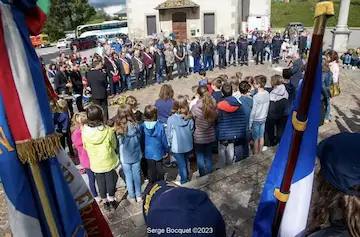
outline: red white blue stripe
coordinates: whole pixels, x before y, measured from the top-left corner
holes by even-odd
[[[43,76],[40,64],[29,38],[29,34],[24,15],[23,10],[37,5],[35,0],[26,0],[16,1],[16,5],[0,0],[0,61],[2,65],[0,71],[0,172],[8,202],[10,226],[14,237],[51,236],[49,227],[43,212],[50,211],[53,216],[60,236],[84,236],[86,232],[79,211],[64,175],[58,159],[50,159],[39,163],[40,171],[50,205],[51,210],[43,210],[37,190],[28,165],[23,165],[18,158],[15,144],[45,137],[54,132],[54,128]],[[84,190],[80,188],[76,190],[86,192],[86,185]],[[91,203],[91,199],[86,203]]]
[[[321,56],[316,75],[315,85],[313,90],[311,102],[309,110],[307,127],[303,135],[302,142],[290,190],[290,196],[285,209],[278,236],[287,237],[302,236],[306,228],[309,209],[310,205],[312,190],[318,133],[318,129],[320,118],[320,101],[322,77]],[[290,115],[282,138],[270,170],[267,177],[259,204],[254,224],[253,237],[272,237],[272,227],[276,212],[277,204],[277,200],[274,195],[274,190],[281,187],[287,161],[293,133],[293,126],[291,120]],[[298,90],[297,97],[295,101],[293,111],[298,108],[302,89],[302,85],[300,85]]]

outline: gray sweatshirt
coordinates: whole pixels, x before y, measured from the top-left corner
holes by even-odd
[[[269,92],[265,91],[263,91],[263,92],[255,94],[253,98],[253,105],[250,116],[250,120],[249,125],[252,126],[253,122],[257,122],[261,123],[266,121],[268,113],[270,101],[270,97]]]

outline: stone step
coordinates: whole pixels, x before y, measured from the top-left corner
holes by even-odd
[[[229,237],[235,232],[235,236],[251,236],[253,221],[256,211],[258,202],[262,191],[263,184],[277,148],[270,148],[266,151],[252,156],[246,159],[221,169],[219,169],[210,174],[196,179],[181,186],[183,187],[194,188],[207,192],[210,198],[222,214],[226,223],[227,233]],[[147,236],[146,231],[146,226],[144,222],[141,203],[131,204],[124,200],[120,205],[116,212],[109,217],[109,222],[115,236],[134,236],[138,237]]]

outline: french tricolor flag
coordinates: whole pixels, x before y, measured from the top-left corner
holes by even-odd
[[[320,58],[317,69],[315,82],[308,117],[307,125],[303,135],[297,162],[291,184],[290,191],[278,233],[278,236],[287,237],[304,236],[307,223],[313,184],[319,121],[320,121],[320,100],[322,80],[321,57]],[[297,96],[295,101],[282,138],[265,183],[259,204],[254,224],[253,233],[253,237],[274,237],[272,229],[277,208],[279,194],[276,190],[280,188],[282,184],[286,166],[288,161],[290,147],[294,130],[292,122],[292,117],[293,111],[297,111],[302,93],[302,84],[299,84]]]
[[[42,70],[38,57],[30,41],[30,33],[38,34],[46,18],[41,8],[45,9],[49,0],[0,0],[0,142],[0,174],[8,202],[9,221],[13,237],[56,237],[60,236],[73,237],[87,236],[98,237],[111,237],[112,233],[97,204],[94,200],[81,176],[71,160],[61,147],[58,136],[55,132]]]

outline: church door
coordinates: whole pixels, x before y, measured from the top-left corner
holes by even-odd
[[[187,39],[187,32],[186,17],[186,13],[182,12],[177,12],[172,15],[172,28],[173,32],[175,35],[175,39],[178,39],[183,40]]]

